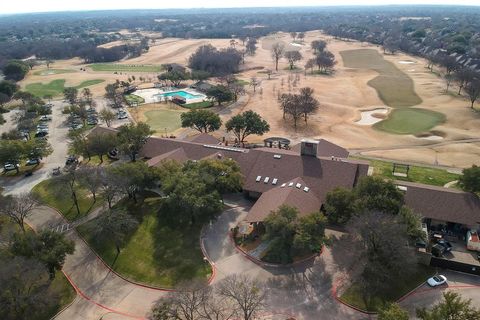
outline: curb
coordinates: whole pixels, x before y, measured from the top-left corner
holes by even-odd
[[[148,289],[153,290],[168,292],[173,292],[177,290],[171,288],[166,288],[149,285],[134,281],[127,278],[118,273],[109,266],[98,254],[88,243],[82,235],[75,229],[73,229],[75,233],[86,245],[94,254],[103,264],[109,271],[113,273],[120,278],[129,283],[135,285]],[[211,266],[212,270],[212,274],[207,281],[209,285],[212,281],[216,274],[214,265],[205,254],[203,251],[204,249],[200,238],[201,244],[202,252]],[[48,205],[44,205],[53,210],[59,214],[63,218],[68,221],[62,213],[58,210]]]
[[[336,280],[333,284],[331,291],[331,293],[334,299],[338,302],[358,312],[368,315],[374,315],[378,313],[364,310],[350,304],[341,299],[337,294],[337,289],[339,282],[343,281],[343,279]]]
[[[319,253],[316,253],[308,257],[292,263],[283,265],[284,264],[277,264],[269,263],[265,262],[253,257],[250,255],[244,250],[238,246],[236,244],[234,240],[232,232],[229,231],[228,234],[229,234],[229,238],[232,243],[237,251],[241,253],[244,257],[256,264],[262,267],[277,268],[292,268],[306,262],[307,261],[314,259],[319,256],[323,253],[324,246],[322,246],[322,248]]]

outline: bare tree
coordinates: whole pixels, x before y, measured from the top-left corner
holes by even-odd
[[[305,123],[307,123],[307,119],[309,115],[315,113],[317,110],[319,106],[319,102],[317,101],[313,95],[314,91],[313,89],[309,87],[305,87],[305,88],[300,89],[299,100],[300,107],[304,117]]]
[[[31,215],[38,204],[33,194],[29,192],[14,196],[2,198],[2,204],[0,204],[0,214],[6,216],[15,223],[18,224],[22,231],[25,232],[25,219]]]
[[[462,67],[457,70],[453,74],[456,81],[459,87],[458,95],[460,95],[463,88],[475,78],[475,72],[470,69],[466,67]]]
[[[228,299],[236,303],[243,320],[249,320],[254,319],[257,313],[264,307],[265,293],[263,284],[258,279],[254,279],[247,276],[234,274],[234,275],[229,276],[223,280],[218,284],[217,291],[219,295]]]
[[[300,32],[297,34],[297,38],[303,42],[303,41],[305,37],[305,33],[304,32]]]
[[[295,41],[297,37],[297,32],[290,32],[290,36],[292,37],[293,41]]]
[[[300,52],[298,51],[292,50],[294,51],[289,51],[285,52],[284,56],[288,61],[290,66],[290,70],[292,70],[294,67],[296,62],[300,61],[302,58],[302,56]]]
[[[75,207],[77,212],[77,216],[80,216],[81,212],[80,211],[77,193],[78,182],[78,178],[76,170],[76,164],[72,164],[68,169],[66,174],[60,176],[55,178],[55,188],[54,192],[60,196],[63,196],[66,190],[68,191]]]
[[[272,47],[271,52],[273,60],[274,59],[276,71],[278,71],[278,64],[280,59],[282,58],[285,51],[285,47],[284,44],[280,43],[275,43]]]
[[[112,121],[116,119],[115,113],[107,109],[104,109],[99,112],[99,116],[100,120],[104,121],[108,128],[109,126],[110,128]]]
[[[96,202],[96,198],[97,194],[101,187],[104,173],[104,169],[102,167],[84,166],[78,170],[79,178],[79,183],[87,189],[89,190],[92,195],[94,202]]]
[[[476,79],[472,81],[465,86],[465,91],[469,97],[469,98],[471,102],[471,107],[473,110],[475,101],[479,98],[480,94],[480,79]]]
[[[254,93],[256,92],[256,88],[259,84],[260,86],[260,82],[256,77],[252,77],[250,80],[250,85],[253,89]]]

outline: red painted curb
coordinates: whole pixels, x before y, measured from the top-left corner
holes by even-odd
[[[93,300],[79,289],[73,281],[69,276],[69,275],[62,270],[63,273],[72,286],[75,290],[77,294],[86,300],[95,305],[110,312],[121,315],[140,320],[144,320],[146,318],[134,315],[133,315],[107,307]]]
[[[167,292],[173,292],[177,290],[170,288],[165,288],[153,286],[133,281],[125,277],[118,273],[109,266],[88,243],[82,235],[74,228],[73,230],[76,234],[86,245],[103,264],[109,271],[113,273],[120,278],[129,283],[135,285],[148,289],[153,290]],[[212,281],[216,274],[214,264],[209,260],[206,255],[207,260],[212,268],[212,274],[207,281],[209,285]],[[68,222],[68,221],[59,210],[50,206],[45,205],[59,214]]]
[[[245,251],[243,249],[236,245],[232,232],[229,232],[229,237],[236,250],[240,252],[243,256],[258,265],[259,265],[263,267],[284,268],[289,268],[294,267],[303,263],[310,260],[314,259],[319,256],[323,253],[324,246],[322,246],[322,248],[320,252],[308,257],[290,264],[277,264],[267,263],[251,256]]]

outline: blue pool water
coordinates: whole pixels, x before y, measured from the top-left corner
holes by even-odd
[[[157,96],[166,97],[168,97],[176,95],[180,96],[186,99],[193,99],[202,98],[205,96],[201,95],[196,95],[189,93],[185,91],[172,91],[174,92],[170,92],[161,94],[157,94]]]

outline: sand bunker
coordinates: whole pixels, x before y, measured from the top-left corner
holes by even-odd
[[[407,60],[402,60],[397,62],[400,64],[413,64],[417,63],[415,61]]]
[[[361,112],[361,119],[355,122],[356,124],[363,125],[372,125],[383,120],[385,118],[383,117],[379,117],[379,115],[385,115],[389,112],[389,108],[377,108],[375,109]]]

